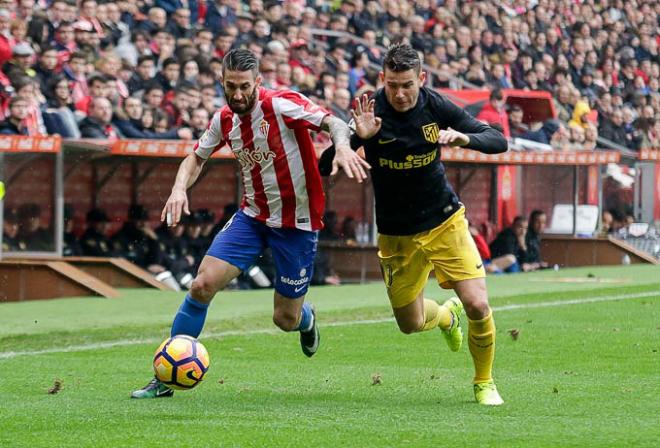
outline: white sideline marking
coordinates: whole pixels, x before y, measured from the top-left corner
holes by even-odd
[[[120,346],[126,346],[146,344],[156,344],[163,341],[156,338],[146,338],[142,339],[132,339],[112,341],[65,347],[31,351],[13,352],[0,352],[0,359],[7,359],[22,356],[35,356],[47,354],[76,352],[110,348]],[[492,307],[493,311],[498,312],[520,309],[552,307],[570,305],[578,305],[610,301],[618,301],[660,296],[660,291],[651,292],[605,296],[581,299],[564,300],[496,306]],[[205,339],[235,336],[245,336],[261,334],[276,334],[281,332],[275,329],[259,329],[247,331],[234,330],[203,334]],[[322,327],[338,327],[356,325],[364,325],[382,323],[394,321],[393,317],[378,319],[336,322],[325,323]]]

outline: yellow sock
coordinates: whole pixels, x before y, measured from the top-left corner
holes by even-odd
[[[484,318],[480,320],[469,320],[468,337],[468,343],[470,352],[473,358],[475,369],[474,383],[480,383],[492,380],[492,368],[495,350],[495,326],[491,310],[489,310],[489,314]]]
[[[448,329],[452,322],[451,313],[447,307],[440,305],[435,300],[424,299],[424,313],[425,323],[419,331],[425,331],[439,327],[443,329]]]

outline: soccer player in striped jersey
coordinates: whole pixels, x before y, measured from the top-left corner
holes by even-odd
[[[311,279],[318,232],[323,226],[324,194],[310,131],[329,131],[336,150],[332,175],[341,168],[349,178],[362,182],[370,166],[350,148],[350,130],[346,124],[300,94],[289,90],[275,91],[261,87],[257,58],[249,50],[237,49],[227,53],[223,60],[223,83],[227,104],[215,113],[207,129],[196,144],[194,152],[181,162],[171,194],[162,212],[161,219],[171,225],[178,225],[183,213],[190,214],[186,191],[197,179],[206,160],[227,143],[240,165],[244,193],[240,208],[214,239],[173,322],[171,335],[184,334],[196,337],[201,333],[209,305],[216,293],[253,264],[266,246],[271,248],[276,267],[273,322],[283,331],[300,331],[300,341],[303,353],[310,358],[317,352],[320,338],[314,308],[304,300]],[[154,378],[147,386],[132,393],[132,398],[151,398],[171,396],[174,392]]]

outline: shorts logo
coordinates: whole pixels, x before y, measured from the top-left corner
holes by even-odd
[[[305,277],[306,273],[306,269],[304,268],[302,268],[300,272],[300,277],[302,277],[300,278]]]
[[[304,287],[307,283],[309,281],[309,277],[308,276],[304,276],[299,279],[292,279],[288,277],[282,276],[281,275],[280,280],[280,281],[285,284],[296,287]],[[296,292],[300,290],[299,288]]]
[[[431,123],[423,126],[422,129],[425,140],[431,143],[437,143],[438,141],[440,131],[437,123]]]

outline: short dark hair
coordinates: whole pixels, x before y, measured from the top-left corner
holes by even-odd
[[[408,44],[400,43],[390,46],[385,56],[383,63],[383,70],[388,69],[394,72],[403,72],[411,69],[418,73],[421,71],[421,63],[418,52]]]
[[[495,100],[502,100],[504,97],[502,90],[500,88],[496,88],[494,89],[493,89],[489,97],[490,101]]]
[[[534,209],[530,214],[528,223],[533,224],[540,216],[545,215],[545,212],[542,210],[538,209]]]
[[[97,74],[92,76],[88,79],[88,84],[90,87],[97,82],[104,83],[104,84],[108,82],[108,79],[106,75],[101,74]]]
[[[246,71],[251,71],[256,76],[258,73],[258,69],[259,63],[257,58],[253,52],[249,50],[240,48],[242,49],[232,49],[225,55],[222,61],[223,66],[222,69],[224,74],[226,70],[243,72]]]
[[[22,102],[26,104],[28,103],[28,100],[25,98],[17,96],[13,96],[9,101],[9,108],[11,109],[16,103],[21,102]]]
[[[180,65],[179,61],[176,58],[172,57],[168,57],[163,61],[162,68],[164,69],[169,66],[172,65]]]
[[[154,57],[150,55],[142,55],[138,57],[136,66],[139,66],[148,61],[156,63],[155,62]]]

